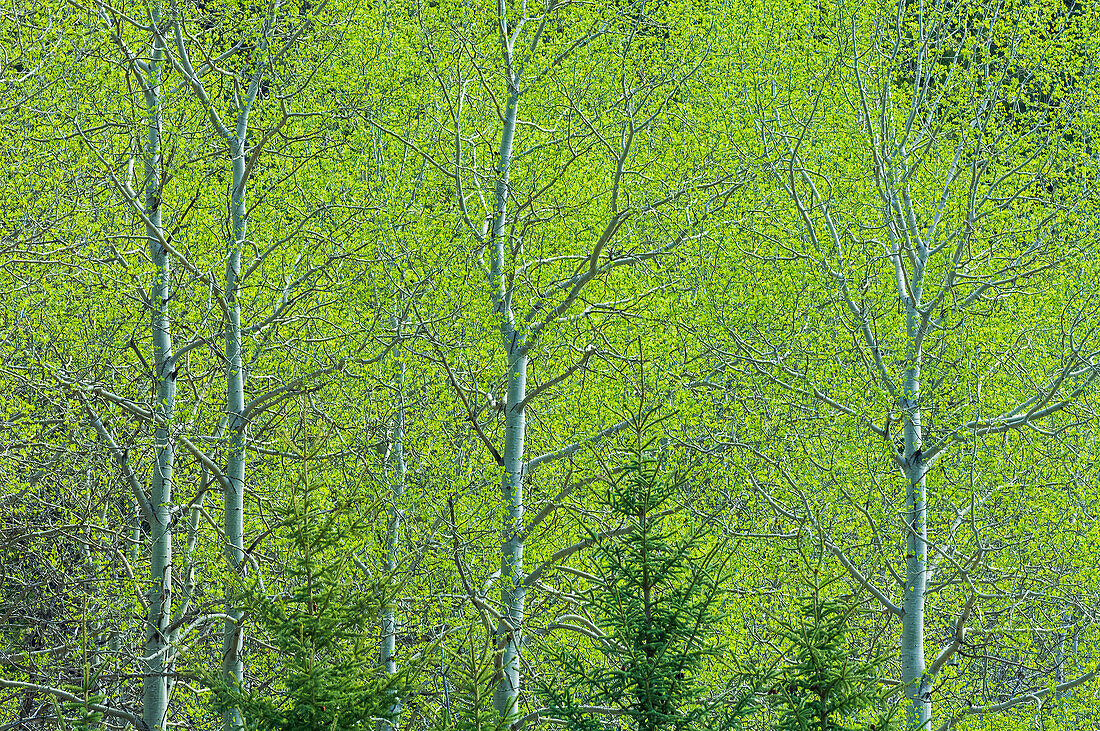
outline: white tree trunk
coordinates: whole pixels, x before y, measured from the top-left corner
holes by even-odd
[[[401,516],[400,502],[405,490],[406,466],[404,454],[405,404],[404,396],[405,364],[403,360],[399,364],[398,381],[398,407],[389,442],[390,478],[389,522],[385,542],[385,570],[389,575],[396,570],[398,563],[399,536]],[[397,673],[396,652],[397,625],[394,607],[388,603],[383,610],[381,618],[382,643],[380,653],[380,662],[385,672],[390,675]],[[398,720],[402,707],[401,699],[395,695],[389,709],[394,716],[392,723],[381,719],[377,725],[378,731],[394,731],[398,726]]]
[[[928,568],[927,549],[926,483],[921,455],[921,414],[917,402],[919,398],[919,363],[911,368],[905,396],[904,457],[907,487],[905,518],[906,540],[906,568],[900,648],[903,682],[908,704],[906,712],[907,727],[913,731],[929,729],[931,720],[930,679],[925,672],[924,637],[925,594]]]
[[[898,296],[905,309],[906,359],[908,364],[899,406],[904,420],[902,472],[906,481],[905,529],[906,533],[906,566],[900,647],[903,683],[908,705],[906,712],[907,728],[911,731],[927,731],[931,726],[931,678],[926,671],[924,639],[925,611],[925,594],[929,569],[925,465],[922,457],[921,388],[923,345],[928,325],[921,312],[924,287],[924,276],[930,252],[924,241],[913,235],[911,258],[911,272],[907,273],[903,262],[906,256],[902,243],[906,224],[911,222],[905,213],[909,208],[908,190],[902,187],[900,191],[892,188],[894,259]],[[886,176],[893,185],[892,170]]]
[[[525,437],[525,413],[518,406],[526,396],[527,354],[517,346],[509,355],[509,386],[507,396],[502,494],[504,515],[504,535],[501,564],[501,597],[503,612],[498,629],[497,648],[501,653],[501,673],[495,690],[494,705],[503,718],[512,718],[518,711],[521,673],[519,656],[522,645],[522,624],[524,619],[525,587],[523,569],[524,527],[523,477]]]
[[[505,443],[502,455],[503,469],[501,488],[503,504],[503,538],[501,554],[501,598],[503,610],[496,640],[501,666],[494,692],[494,707],[504,720],[518,714],[521,677],[519,655],[522,644],[522,625],[524,617],[525,587],[523,573],[523,478],[525,439],[525,416],[521,405],[526,397],[527,366],[528,362],[526,337],[515,321],[510,292],[504,277],[506,257],[505,225],[509,192],[509,171],[519,103],[518,80],[512,75],[500,144],[498,175],[494,197],[495,207],[490,243],[493,248],[489,280],[494,307],[499,318],[501,336],[508,362],[508,380],[505,413]]]
[[[236,133],[231,140],[232,160],[232,186],[230,197],[231,238],[229,242],[225,280],[225,296],[228,308],[225,336],[228,432],[227,482],[224,492],[224,527],[227,541],[226,552],[230,567],[238,573],[242,571],[244,536],[243,528],[246,433],[244,391],[245,380],[241,336],[240,272],[242,252],[246,236],[245,161],[245,139],[247,132],[247,112],[241,112]],[[232,618],[225,621],[223,633],[223,679],[230,684],[243,684],[244,666],[242,653],[243,633],[240,625],[241,613],[227,593],[226,613]],[[223,718],[225,731],[237,731],[244,726],[238,709],[229,709]]]
[[[160,420],[155,429],[155,455],[151,485],[151,498],[154,520],[150,526],[151,540],[149,605],[145,635],[145,649],[142,720],[151,731],[166,729],[170,682],[171,660],[167,629],[172,613],[172,501],[174,449],[171,427],[175,403],[176,381],[175,363],[168,310],[170,299],[170,270],[168,253],[162,245],[161,215],[162,187],[161,156],[161,83],[165,46],[163,37],[155,29],[152,56],[147,66],[144,90],[147,118],[147,137],[144,155],[145,216],[149,251],[155,270],[149,298],[152,309],[151,328],[156,399],[155,408]],[[155,3],[150,10],[154,29],[160,26],[159,9]]]

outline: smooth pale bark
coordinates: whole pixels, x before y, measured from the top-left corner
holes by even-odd
[[[518,714],[521,671],[519,655],[522,644],[522,628],[525,598],[525,584],[523,580],[523,459],[526,435],[523,402],[526,397],[527,366],[528,362],[526,336],[517,326],[512,308],[511,295],[504,280],[505,250],[505,224],[509,191],[509,174],[519,101],[519,79],[512,77],[509,83],[510,87],[500,145],[498,175],[495,193],[495,209],[491,235],[492,259],[489,280],[503,345],[508,357],[508,381],[505,411],[505,441],[503,453],[503,473],[501,485],[504,534],[501,553],[501,599],[503,610],[496,637],[497,649],[500,654],[500,671],[494,691],[494,707],[503,719],[510,719]]]
[[[398,381],[398,407],[391,433],[389,446],[390,478],[389,522],[385,542],[385,567],[387,574],[391,574],[397,569],[400,525],[402,511],[398,508],[405,489],[406,467],[404,452],[405,410],[405,364],[403,360],[399,364]],[[382,611],[381,620],[382,642],[380,652],[380,663],[387,674],[392,675],[397,672],[396,653],[397,624],[394,607],[388,603]],[[392,731],[397,728],[402,706],[401,699],[395,695],[390,708],[394,721],[380,720],[377,725],[378,731]]]
[[[227,542],[226,555],[231,569],[238,573],[243,571],[245,466],[246,432],[244,390],[245,380],[241,336],[240,274],[242,252],[246,235],[245,165],[245,141],[247,133],[248,107],[239,110],[236,134],[229,140],[232,157],[232,187],[230,194],[231,238],[226,262],[225,295],[228,308],[225,337],[226,379],[227,388],[226,409],[228,420],[228,454],[224,495],[224,528]],[[233,685],[242,685],[244,680],[243,635],[240,623],[241,611],[232,604],[231,592],[226,592],[226,614],[231,618],[224,621],[222,679]],[[225,731],[233,731],[243,728],[243,721],[237,708],[226,710],[223,720]]]
[[[509,382],[503,456],[504,470],[502,485],[504,535],[501,564],[501,596],[503,611],[498,630],[498,648],[501,652],[501,674],[494,695],[494,706],[503,718],[510,718],[518,713],[520,682],[520,657],[525,600],[525,584],[523,571],[524,527],[523,477],[525,437],[525,413],[518,406],[526,396],[526,385],[528,357],[525,349],[517,345],[509,355]]]
[[[171,651],[167,630],[172,614],[172,500],[174,452],[171,430],[176,394],[176,373],[168,309],[170,300],[170,269],[168,253],[162,245],[163,233],[161,226],[162,177],[161,168],[161,80],[164,62],[165,42],[159,31],[155,29],[151,60],[142,69],[146,77],[144,87],[148,128],[144,157],[145,212],[148,248],[155,270],[149,297],[152,309],[151,329],[156,399],[154,406],[159,418],[155,431],[155,454],[151,484],[151,502],[154,520],[150,526],[151,540],[149,605],[145,634],[145,649],[142,720],[150,731],[166,729],[170,685]],[[154,4],[149,11],[154,29],[160,28],[159,7]]]
[[[919,350],[921,339],[918,332],[920,318],[912,302],[907,302],[907,334],[911,343],[910,362],[901,404],[905,420],[903,469],[907,485],[905,521],[906,525],[906,567],[900,648],[902,679],[908,704],[906,712],[908,729],[928,729],[931,723],[931,679],[925,672],[924,642],[925,596],[928,575],[926,478],[922,455],[922,439],[920,397],[921,354]],[[919,300],[924,259],[919,257],[918,272],[915,278],[914,294]],[[927,256],[926,248],[922,253]]]

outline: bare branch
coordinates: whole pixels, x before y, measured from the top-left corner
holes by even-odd
[[[141,731],[148,731],[147,727],[139,716],[124,710],[96,703],[87,702],[85,699],[64,690],[48,686],[0,678],[0,687],[24,690],[50,695],[60,700],[82,705],[93,711],[101,713],[130,722]]]
[[[529,392],[524,398],[514,409],[520,412],[530,402],[534,400],[538,395],[561,382],[569,377],[578,370],[584,368],[591,356],[598,351],[595,345],[590,345],[585,348],[581,359],[556,377],[538,386]]]

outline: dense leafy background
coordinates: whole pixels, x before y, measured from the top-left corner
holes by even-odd
[[[934,729],[1083,729],[1097,723],[1097,357],[1097,6],[1085,0],[874,4],[684,0],[525,3],[188,0],[164,3],[17,3],[0,11],[0,728],[103,728],[142,723],[151,596],[165,591],[175,602],[162,643],[170,663],[167,723],[174,728],[487,728],[569,724],[577,728],[796,728],[801,689],[818,692],[800,636],[827,636],[827,665],[856,702],[837,724],[910,723],[899,614],[906,590],[913,476],[928,453],[926,601],[920,619]],[[158,461],[152,291],[160,266],[175,352],[170,576],[150,576],[156,533],[140,510]],[[221,478],[236,451],[227,364],[231,301],[239,299],[244,381],[245,516],[242,565],[227,561]],[[503,720],[493,698],[508,634],[500,613],[525,587],[515,714]],[[244,684],[223,673],[223,619],[243,609]],[[680,599],[687,616],[657,617],[611,589],[647,585]],[[234,155],[244,163],[247,235],[234,242]],[[648,717],[632,699],[646,685],[683,696]],[[660,629],[671,654],[642,668],[632,648]],[[641,580],[649,521],[660,530],[661,575]],[[520,433],[506,394],[521,365],[526,388]],[[147,93],[156,43],[163,48],[155,120]],[[246,109],[248,130],[237,153],[212,118],[236,131]],[[631,489],[661,484],[659,497],[638,512]],[[158,240],[147,225],[151,194],[162,218]],[[393,627],[393,664],[379,662],[387,627]],[[225,275],[235,247],[242,258],[236,286]],[[631,473],[658,462],[675,480]]]

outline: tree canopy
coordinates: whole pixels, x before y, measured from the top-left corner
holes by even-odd
[[[317,0],[44,0],[0,9],[0,729],[479,729],[885,729],[943,731],[1091,728],[1100,716],[1097,424],[1100,354],[1098,151],[1100,6],[1089,0],[955,0],[849,3],[838,0],[379,1]]]

